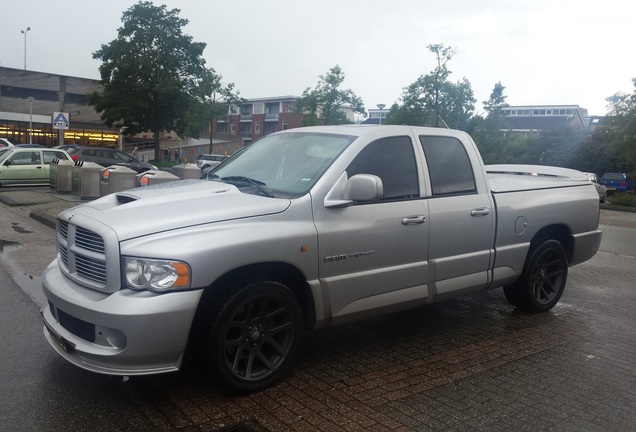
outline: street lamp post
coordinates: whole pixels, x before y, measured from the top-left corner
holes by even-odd
[[[25,29],[27,30],[21,30],[21,33],[24,34],[24,70],[26,70],[27,47],[27,42],[26,35],[27,37],[27,32],[31,30],[30,26]]]
[[[377,104],[377,106],[380,111],[378,114],[379,114],[379,123],[381,126],[382,122],[382,111],[385,107],[387,105],[383,104]]]
[[[32,134],[33,136],[32,127],[32,103],[34,99],[33,97],[28,97],[29,103],[29,144],[32,144]]]

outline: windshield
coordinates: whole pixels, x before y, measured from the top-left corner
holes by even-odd
[[[317,133],[292,132],[280,134],[269,135],[243,149],[210,172],[207,178],[217,181],[224,181],[251,189],[255,193],[270,196],[298,197],[306,194],[335,159],[357,137],[344,135]]]

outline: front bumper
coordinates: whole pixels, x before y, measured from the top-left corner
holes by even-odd
[[[64,276],[55,259],[42,274],[43,290],[49,302],[42,310],[45,337],[56,351],[68,361],[82,368],[95,372],[113,375],[141,375],[177,371],[181,365],[191,325],[202,291],[197,290],[158,294],[148,291],[120,290],[110,295],[82,287]]]

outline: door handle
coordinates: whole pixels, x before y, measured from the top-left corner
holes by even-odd
[[[426,219],[424,215],[417,215],[413,216],[409,216],[402,218],[402,224],[405,225],[411,225],[420,224],[424,223]]]
[[[489,215],[490,211],[490,209],[488,208],[476,208],[478,209],[473,209],[471,212],[471,216],[476,217]]]

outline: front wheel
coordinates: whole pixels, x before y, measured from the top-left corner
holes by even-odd
[[[257,282],[232,292],[221,305],[208,335],[206,346],[206,358],[221,382],[228,387],[239,392],[254,392],[268,387],[281,378],[290,367],[298,353],[303,331],[302,311],[294,294],[285,286],[276,282]]]
[[[564,290],[567,278],[568,268],[567,256],[561,243],[555,240],[547,240],[533,249],[520,277],[515,283],[504,287],[504,292],[509,302],[518,308],[532,312],[544,312],[549,310],[557,304]]]

